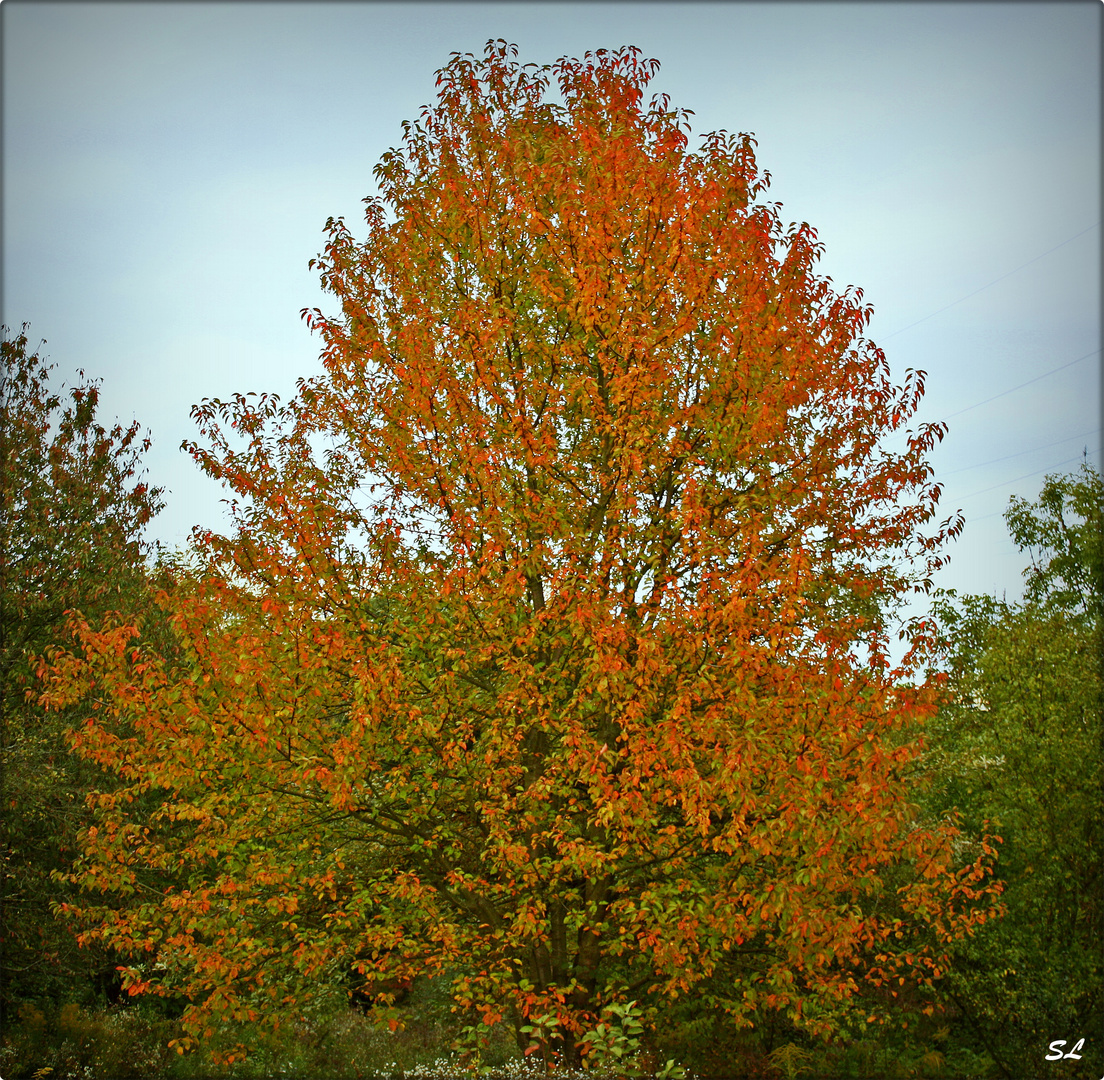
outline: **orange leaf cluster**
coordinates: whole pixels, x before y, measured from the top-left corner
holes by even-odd
[[[182,646],[178,658],[129,654],[122,631],[80,630],[84,659],[57,665],[58,688],[95,683],[103,708],[73,737],[78,749],[128,778],[133,801],[104,799],[104,827],[89,839],[86,884],[130,894],[100,934],[157,955],[157,971],[131,985],[186,992],[198,1032],[211,1014],[247,1007],[290,1015],[324,973],[354,969],[385,1006],[399,981],[431,971],[458,971],[457,1002],[486,1019],[554,1015],[569,1059],[605,1004],[644,990],[678,996],[729,970],[725,1007],[740,1017],[766,1005],[810,1016],[810,1003],[850,998],[863,975],[935,974],[940,962],[922,944],[898,955],[901,927],[937,928],[940,940],[967,931],[985,894],[983,865],[955,866],[949,826],[921,827],[904,783],[918,746],[902,734],[933,706],[887,658],[893,605],[928,578],[951,524],[925,536],[938,495],[924,457],[943,430],[921,426],[897,455],[880,447],[916,411],[924,376],[893,386],[883,353],[861,336],[870,314],[858,291],[837,293],[813,272],[820,248],[809,226],[784,228],[746,135],[712,134],[690,152],[684,114],[642,96],[655,68],[630,49],[525,69],[497,42],[481,60],[457,54],[439,76],[439,97],[380,163],[363,242],[334,220],[319,267],[341,317],[307,316],[324,341],[324,371],[287,404],[245,396],[195,409],[210,448],[191,447],[200,465],[235,492],[236,534],[202,541],[202,570],[166,596]]]

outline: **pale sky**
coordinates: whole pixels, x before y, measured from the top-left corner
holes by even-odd
[[[360,237],[361,198],[375,192],[371,168],[435,93],[434,75],[454,51],[480,53],[489,37],[518,44],[520,62],[543,62],[633,43],[663,64],[650,89],[695,112],[693,138],[717,128],[753,133],[785,221],[808,221],[827,248],[820,267],[838,286],[859,285],[876,312],[868,336],[885,348],[895,373],[918,367],[929,372],[922,420],[949,419],[950,434],[931,459],[945,488],[941,517],[962,508],[968,524],[937,584],[969,592],[1021,593],[1021,560],[999,516],[1013,493],[1034,498],[1046,472],[1072,470],[1083,456],[1101,466],[1101,3],[371,3],[66,3],[8,0],[0,6],[3,41],[3,321],[13,329],[26,321],[64,380],[78,369],[103,379],[102,419],[138,420],[152,431],[149,479],[170,489],[151,534],[170,547],[183,545],[192,525],[221,526],[221,492],[178,447],[196,433],[188,411],[199,400],[252,390],[292,395],[297,377],[317,374],[319,344],[299,318],[302,307],[336,308],[306,264],[323,246],[326,217],[343,215]]]

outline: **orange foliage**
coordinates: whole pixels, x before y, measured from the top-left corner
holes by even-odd
[[[481,61],[457,54],[438,76],[439,96],[375,170],[382,197],[366,200],[367,239],[356,242],[339,219],[317,264],[342,316],[307,315],[324,340],[324,371],[285,406],[268,397],[204,403],[195,414],[210,447],[191,447],[200,465],[235,492],[236,535],[202,540],[203,572],[167,596],[186,658],[173,664],[127,651],[125,629],[77,628],[86,660],[57,667],[56,699],[96,683],[102,709],[72,736],[77,748],[129,779],[129,795],[103,796],[101,829],[89,837],[84,883],[128,897],[89,910],[99,937],[150,958],[130,989],[187,992],[197,1033],[213,1013],[293,1016],[320,981],[354,965],[371,991],[430,971],[457,971],[456,1000],[480,1017],[555,1017],[569,1059],[605,1004],[644,992],[682,996],[741,950],[754,950],[758,964],[732,980],[724,1005],[737,1017],[768,1004],[817,1026],[810,1003],[846,1000],[862,980],[937,976],[940,943],[968,930],[985,889],[983,863],[956,867],[949,828],[918,823],[903,780],[918,748],[898,733],[933,707],[928,690],[901,688],[913,669],[889,663],[890,614],[902,595],[925,584],[952,523],[925,534],[939,493],[924,458],[943,430],[920,426],[896,455],[879,446],[908,423],[924,390],[922,372],[894,387],[883,353],[861,336],[871,310],[813,273],[820,249],[810,226],[784,228],[746,135],[711,134],[690,153],[684,114],[642,96],[655,67],[632,49],[523,69],[495,42]],[[885,881],[902,867],[915,867],[899,896]],[[935,946],[908,941],[917,926]],[[547,100],[553,77],[565,103]]]

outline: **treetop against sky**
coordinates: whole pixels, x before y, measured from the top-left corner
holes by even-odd
[[[1100,10],[1093,4],[923,5],[594,4],[570,5],[20,4],[4,3],[4,322],[49,340],[49,354],[64,370],[103,377],[103,413],[152,428],[151,479],[169,490],[154,530],[170,547],[184,542],[192,525],[220,522],[222,492],[194,469],[179,445],[196,434],[189,410],[202,399],[253,390],[292,394],[296,379],[319,371],[317,348],[297,312],[325,302],[317,276],[307,265],[323,243],[326,218],[342,214],[357,232],[362,198],[376,191],[372,168],[433,93],[432,74],[453,51],[480,53],[488,38],[516,41],[522,60],[540,62],[633,43],[663,63],[652,86],[692,111],[693,140],[714,129],[751,133],[786,222],[810,222],[825,248],[820,267],[840,287],[858,285],[875,309],[868,336],[884,347],[896,380],[909,368],[929,372],[922,420],[951,423],[932,459],[947,514],[962,508],[968,523],[937,583],[973,591],[1019,592],[1019,557],[999,518],[1009,494],[1032,495],[1043,473],[1070,467],[1083,451],[1099,464]]]

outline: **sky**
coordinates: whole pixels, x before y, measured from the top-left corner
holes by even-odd
[[[1101,462],[1101,3],[1062,3],[363,3],[65,3],[7,0],[0,7],[3,42],[3,323],[27,334],[56,365],[54,380],[71,382],[78,370],[102,380],[101,419],[137,420],[152,432],[148,479],[167,488],[166,507],[149,534],[171,548],[185,544],[192,526],[222,527],[224,493],[179,447],[197,433],[189,411],[199,401],[253,390],[292,396],[297,379],[320,373],[319,343],[299,317],[304,306],[336,311],[307,263],[323,247],[326,218],[341,215],[363,237],[361,199],[376,192],[371,168],[435,94],[435,74],[455,51],[480,54],[491,37],[516,43],[520,62],[548,63],[594,49],[636,45],[663,65],[649,89],[694,112],[692,141],[714,129],[753,133],[784,221],[811,223],[826,249],[819,268],[839,287],[858,285],[875,312],[867,335],[884,348],[897,379],[910,367],[928,372],[921,421],[947,420],[950,433],[930,458],[944,490],[940,517],[962,510],[968,523],[936,585],[1019,598],[1025,561],[1007,535],[1001,515],[1011,495],[1035,498],[1046,474]]]

